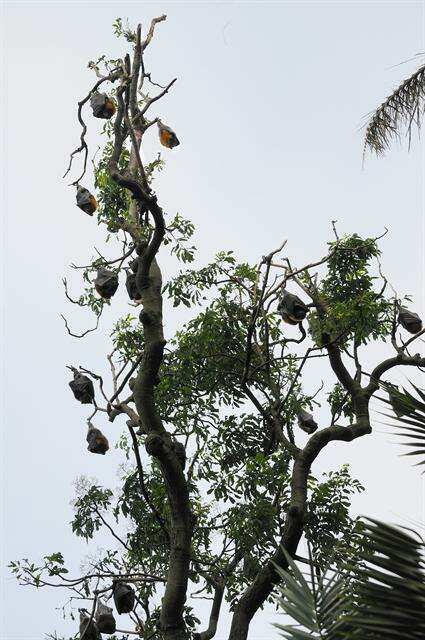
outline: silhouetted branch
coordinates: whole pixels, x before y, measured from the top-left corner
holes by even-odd
[[[62,318],[64,321],[65,326],[69,335],[76,338],[81,338],[85,337],[88,333],[96,331],[98,329],[100,317],[102,312],[100,312],[97,316],[96,324],[94,328],[88,329],[81,334],[76,334],[71,331],[68,324],[67,320],[63,314],[60,314]]]

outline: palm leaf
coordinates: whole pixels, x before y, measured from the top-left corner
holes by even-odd
[[[402,129],[405,129],[410,143],[413,125],[420,129],[424,112],[425,100],[425,65],[423,65],[400,85],[380,106],[373,114],[366,128],[364,144],[364,150],[368,149],[378,155],[382,155],[387,150],[394,139],[400,138]]]
[[[397,528],[369,518],[365,524],[368,551],[358,558],[357,566],[350,576],[344,576],[339,572],[328,570],[319,582],[314,581],[313,561],[311,564],[311,582],[307,581],[290,557],[286,554],[289,567],[288,571],[277,568],[283,583],[278,601],[282,611],[291,617],[295,624],[289,625],[276,625],[286,640],[417,640],[425,638],[425,545],[422,539],[406,529]],[[349,599],[347,588],[351,585],[352,594]]]
[[[351,615],[347,619],[354,629],[361,630],[361,637],[365,640],[417,640],[425,638],[425,583],[424,558],[425,546],[422,540],[413,536],[411,532],[370,519],[365,525],[370,544],[370,551],[362,557],[367,564],[356,573],[359,584],[356,601]]]
[[[310,581],[307,581],[292,559],[284,550],[288,563],[288,570],[284,570],[279,567],[276,567],[284,585],[280,587],[280,595],[278,602],[281,610],[294,620],[295,625],[274,625],[282,632],[282,637],[288,640],[341,640],[347,636],[342,635],[341,619],[346,608],[347,600],[344,594],[345,584],[343,577],[328,569],[319,580],[315,580],[314,565],[310,560]]]
[[[416,397],[406,389],[401,390],[389,383],[381,382],[381,387],[390,394],[390,398],[379,398],[384,402],[391,407],[393,413],[385,415],[394,419],[396,421],[390,426],[396,426],[398,431],[393,434],[403,439],[402,446],[415,447],[415,449],[402,455],[415,456],[422,456],[423,460],[416,464],[421,465],[425,463],[425,393],[419,388],[412,383],[410,383],[415,392],[418,397]]]

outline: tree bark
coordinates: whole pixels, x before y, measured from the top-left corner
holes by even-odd
[[[224,592],[225,585],[224,581],[219,582],[221,583],[216,583],[214,587],[214,596],[210,614],[208,627],[203,631],[194,635],[194,640],[212,640],[216,633]]]
[[[193,528],[193,517],[190,506],[189,492],[183,469],[175,453],[170,436],[164,427],[155,407],[155,386],[157,382],[165,344],[162,320],[162,282],[161,273],[155,258],[151,262],[147,280],[145,273],[139,278],[144,255],[139,257],[138,282],[143,281],[140,291],[143,307],[139,317],[143,325],[145,342],[143,359],[133,390],[135,402],[146,439],[145,445],[147,453],[155,458],[159,463],[166,486],[171,516],[169,566],[167,580],[161,608],[160,625],[165,640],[186,640],[188,635],[183,618],[183,613],[186,596],[189,572],[191,540]]]

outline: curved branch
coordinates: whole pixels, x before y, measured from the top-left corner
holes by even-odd
[[[106,520],[105,520],[97,507],[94,507],[94,510],[104,525],[110,532],[113,537],[122,545],[123,545],[126,550],[130,552],[130,549],[126,543],[117,535],[113,529]]]
[[[365,390],[366,394],[370,397],[379,387],[379,382],[383,374],[395,367],[400,366],[406,366],[425,367],[425,358],[420,356],[419,354],[415,356],[408,356],[403,353],[399,353],[398,355],[388,359],[376,366],[370,375],[370,381]]]
[[[167,16],[164,14],[160,16],[152,19],[149,31],[145,39],[142,44],[141,48],[143,52],[150,43],[153,37],[156,24],[157,24],[166,20]]]
[[[74,156],[83,151],[84,151],[84,156],[83,171],[79,178],[71,184],[76,186],[85,174],[87,165],[88,151],[88,147],[85,138],[87,127],[82,117],[82,108],[87,102],[94,91],[103,83],[107,81],[113,82],[121,76],[121,71],[115,70],[109,74],[109,75],[98,80],[84,99],[78,102],[78,107],[77,116],[82,129],[80,137],[80,146],[73,151],[70,155],[70,159],[68,167],[63,177],[64,178],[67,176],[71,169]]]
[[[146,104],[141,111],[139,117],[143,117],[144,115],[153,103],[157,101],[165,95],[176,81],[177,81],[177,78],[174,78],[165,88],[165,89],[156,96],[148,100]]]
[[[102,266],[114,264],[118,262],[122,263],[134,252],[135,248],[134,244],[131,242],[128,251],[124,252],[123,255],[118,258],[110,260],[105,260],[102,255],[101,257],[103,261]],[[93,264],[85,265],[75,265],[73,262],[70,266],[74,269],[88,269],[93,268]],[[66,281],[65,277],[62,281]],[[98,250],[95,248],[96,252]],[[67,295],[68,299],[71,299],[68,297]]]
[[[224,592],[224,583],[220,582],[216,582],[214,588],[214,595],[210,614],[209,619],[209,623],[207,629],[201,632],[194,635],[194,640],[210,640],[216,635],[217,628]]]
[[[67,320],[63,314],[60,314],[60,315],[64,321],[65,326],[69,335],[76,338],[81,338],[85,337],[88,333],[96,331],[98,329],[100,318],[102,312],[100,312],[97,316],[96,324],[94,328],[88,329],[81,334],[76,334],[71,331],[68,324]]]

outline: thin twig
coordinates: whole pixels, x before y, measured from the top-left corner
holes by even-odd
[[[64,320],[65,326],[69,335],[76,338],[81,338],[85,337],[88,333],[96,331],[98,329],[100,317],[102,312],[100,312],[97,316],[96,324],[93,328],[89,329],[88,329],[81,334],[76,334],[71,331],[68,324],[67,320],[63,314],[60,314],[63,320]]]

